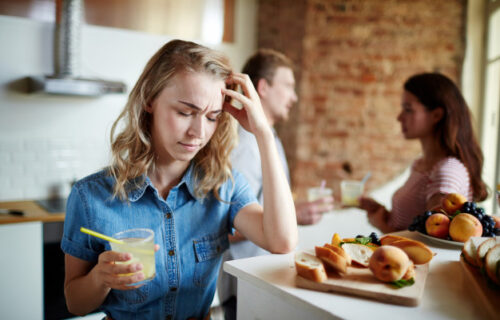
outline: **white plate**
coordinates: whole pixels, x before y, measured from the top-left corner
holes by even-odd
[[[461,249],[463,247],[464,243],[460,242],[442,239],[424,234],[418,231],[417,231],[419,235],[430,240],[432,242],[438,243],[444,245],[450,246]]]

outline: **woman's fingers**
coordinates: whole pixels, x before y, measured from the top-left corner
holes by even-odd
[[[226,95],[229,96],[237,100],[242,103],[245,107],[248,107],[252,102],[249,98],[242,94],[236,91],[231,90],[222,88],[222,92]]]
[[[254,93],[256,93],[250,78],[247,74],[237,73],[235,73],[231,75],[231,76],[228,80],[232,83],[241,85],[242,90],[244,95],[251,98],[255,96]]]
[[[102,282],[109,288],[121,290],[131,290],[139,287],[142,285],[137,285],[131,286],[131,284],[144,280],[144,275],[142,271],[143,267],[142,263],[119,263],[129,261],[133,256],[129,253],[121,253],[113,251],[106,251],[99,255],[98,262],[98,270]],[[159,249],[159,245],[155,245],[155,250]]]

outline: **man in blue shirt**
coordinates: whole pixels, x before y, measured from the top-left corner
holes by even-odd
[[[295,82],[292,63],[289,58],[279,52],[269,49],[260,49],[247,61],[242,71],[249,76],[260,97],[261,103],[268,122],[272,128],[277,122],[287,121],[291,107],[298,101],[295,91]],[[233,168],[244,174],[261,205],[265,200],[262,193],[262,169],[260,163],[260,154],[255,136],[243,128],[238,127],[239,143],[231,155]],[[295,202],[295,206],[298,224],[304,225],[313,224],[319,222],[323,213],[333,209],[333,197],[327,197],[311,202]],[[226,319],[236,319],[236,279],[221,270],[217,287],[219,298],[223,305]],[[230,249],[224,253],[224,261],[245,258],[268,253],[237,233],[230,237]],[[289,171],[282,143],[273,128],[274,138],[283,167],[290,183]]]

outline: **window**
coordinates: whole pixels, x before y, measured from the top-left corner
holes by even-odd
[[[500,181],[500,127],[499,123],[500,103],[500,1],[496,0],[488,0],[486,3],[485,26],[485,38],[484,69],[484,80],[481,128],[481,146],[483,151],[484,157],[483,180],[492,188],[493,196],[484,205],[487,213],[500,213],[500,209],[495,198],[494,193]]]

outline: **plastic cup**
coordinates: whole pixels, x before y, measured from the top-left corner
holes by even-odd
[[[347,180],[341,180],[341,202],[344,207],[355,207],[359,206],[359,199],[362,195],[364,190],[364,185],[361,181]]]
[[[120,232],[113,235],[113,238],[124,241],[122,244],[110,242],[111,247],[113,251],[124,253],[129,253],[132,255],[132,259],[122,262],[115,262],[119,264],[141,263],[143,266],[142,272],[144,273],[144,280],[130,285],[136,285],[150,280],[154,278],[156,273],[155,268],[154,233],[151,229],[142,228],[132,229]],[[127,276],[131,274],[123,274]]]
[[[309,202],[310,202],[323,198],[330,196],[332,196],[333,190],[329,188],[323,187],[312,187],[314,188],[309,188],[307,191],[307,198]]]

